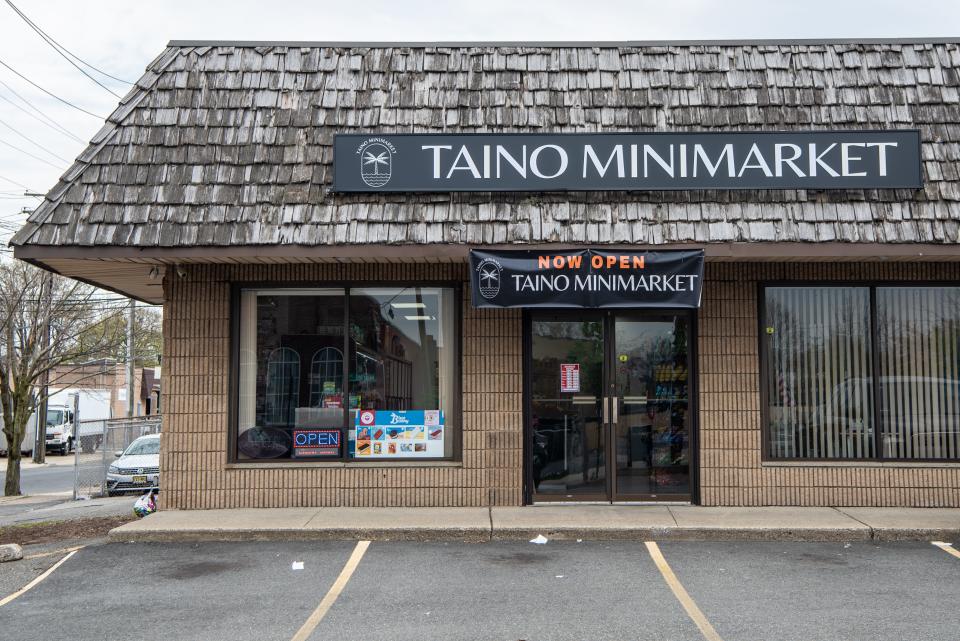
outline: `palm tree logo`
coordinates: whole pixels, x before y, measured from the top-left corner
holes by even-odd
[[[369,187],[382,187],[390,180],[392,172],[392,151],[380,143],[371,143],[364,148],[361,157],[361,178]]]
[[[381,164],[385,166],[389,165],[388,154],[384,152],[374,156],[371,152],[367,151],[364,158],[364,164],[372,164],[374,168],[374,173],[378,175],[378,168]]]
[[[501,268],[496,262],[490,259],[485,259],[477,267],[480,294],[488,300],[493,298],[499,293],[501,278]]]

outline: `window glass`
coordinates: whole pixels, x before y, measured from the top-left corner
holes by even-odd
[[[350,363],[352,368],[349,378],[350,422],[350,456],[358,458],[396,457],[407,458],[425,458],[451,456],[453,443],[446,433],[446,419],[451,415],[454,377],[451,366],[455,357],[453,335],[452,291],[439,288],[357,288],[350,291],[349,326]]]
[[[136,440],[128,447],[124,454],[129,456],[138,455],[148,455],[159,454],[160,440],[159,438],[149,438],[151,439]]]
[[[877,301],[878,349],[880,384],[880,424],[884,457],[904,459],[960,459],[960,297],[960,287],[878,287],[876,291]]]
[[[455,368],[457,352],[454,290],[447,288],[358,288],[303,290],[245,290],[241,291],[237,455],[239,459],[315,459],[442,458],[454,455],[450,420],[457,383]]]
[[[765,326],[762,330],[766,348],[766,386],[769,454],[777,458],[870,458],[912,460],[960,459],[960,287],[906,285],[867,287],[771,287],[765,289]],[[871,308],[875,309],[875,326],[870,325]]]
[[[831,458],[850,459],[875,457],[872,409],[873,397],[870,334],[870,289],[861,287],[770,287],[765,289],[765,327],[761,328],[766,345],[766,387],[769,454],[776,458]]]
[[[342,354],[345,305],[345,291],[341,289],[325,290],[245,290],[241,295],[240,377],[237,450],[239,459],[290,458],[294,456],[294,431],[333,430],[327,437],[327,443],[336,441],[336,447],[326,447],[323,456],[336,458],[341,455],[339,444],[344,426],[342,360],[336,356]]]

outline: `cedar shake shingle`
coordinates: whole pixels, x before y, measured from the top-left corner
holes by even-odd
[[[172,43],[149,68],[13,241],[13,245],[113,245],[151,247],[295,244],[526,243],[717,243],[758,241],[956,243],[960,238],[960,43],[864,43],[582,45],[416,45],[404,46],[284,45],[198,45]],[[758,191],[412,194],[330,194],[333,133],[394,132],[535,132],[756,130],[917,127],[922,132],[923,190]]]

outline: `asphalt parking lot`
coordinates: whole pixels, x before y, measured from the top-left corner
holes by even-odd
[[[455,543],[372,542],[360,557],[357,542],[329,542],[158,544],[91,544],[77,551],[33,588],[0,607],[0,637],[25,641],[169,639],[255,641],[304,639],[411,640],[524,640],[815,641],[956,641],[960,628],[960,559],[929,543],[724,543],[664,542],[657,547],[675,580],[672,585],[644,542],[552,542],[541,546],[523,542]],[[64,557],[56,553],[0,566],[0,600]],[[685,605],[683,594],[707,623],[698,627]],[[344,571],[349,558],[356,562],[352,574]]]

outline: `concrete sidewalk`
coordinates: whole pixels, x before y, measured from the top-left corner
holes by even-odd
[[[196,541],[361,539],[380,540],[459,540],[463,541],[524,540],[542,534],[549,539],[624,540],[782,540],[792,541],[939,540],[960,542],[960,509],[936,508],[834,508],[581,505],[468,508],[274,508],[180,511],[162,511],[112,530],[109,538],[114,541]]]
[[[132,515],[134,503],[138,496],[106,497],[75,501],[65,494],[0,497],[0,527],[43,522],[59,521],[98,517]]]

